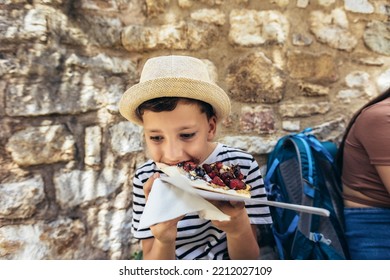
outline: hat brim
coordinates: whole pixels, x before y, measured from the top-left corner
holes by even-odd
[[[217,85],[196,80],[184,78],[161,78],[139,83],[129,88],[123,95],[119,103],[119,112],[128,120],[137,124],[142,125],[142,120],[139,119],[136,114],[136,110],[144,101],[162,97],[182,97],[200,100],[210,104],[213,108],[217,117],[217,120],[220,121],[227,117],[230,113],[231,107],[230,100],[225,91]]]

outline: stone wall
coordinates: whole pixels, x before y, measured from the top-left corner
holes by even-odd
[[[140,69],[147,58],[163,54],[189,54],[205,60],[210,65],[210,72],[230,95],[233,105],[233,113],[220,127],[218,137],[220,141],[250,151],[264,164],[267,154],[281,135],[311,126],[320,138],[338,141],[352,113],[390,85],[390,2],[367,0],[263,0],[106,0],[0,0],[0,259],[130,259],[139,249],[139,244],[131,236],[131,178],[136,167],[145,160],[142,128],[128,122],[118,114],[117,102],[125,89],[137,82]]]

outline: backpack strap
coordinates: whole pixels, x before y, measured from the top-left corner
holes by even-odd
[[[274,228],[272,228],[275,241],[279,254],[280,259],[283,260],[285,259],[284,251],[283,247],[283,243],[289,238],[289,236],[295,232],[297,228],[299,220],[299,216],[297,215],[295,215],[288,228],[286,231],[287,232],[281,233],[277,232]]]
[[[314,135],[308,133],[312,132],[312,128],[306,128],[301,132],[295,135],[295,136],[306,140],[306,141],[315,151],[322,153],[332,164],[334,161],[334,156],[337,152],[337,148],[334,144],[330,145],[326,144],[324,146],[324,142],[320,142]]]
[[[278,141],[274,148],[272,153],[269,155],[268,162],[272,162],[271,165],[267,164],[268,166],[272,166],[267,169],[266,176],[265,175],[264,181],[266,188],[271,185],[270,181],[274,173],[280,162],[276,155],[277,155],[284,144],[285,140],[290,136],[285,136],[278,140]]]
[[[310,146],[304,134],[293,134],[290,138],[296,149],[298,154],[301,156],[298,158],[300,166],[303,167],[301,171],[303,178],[307,180],[310,185],[314,185],[315,183],[314,163],[314,159],[311,153]],[[313,198],[314,196],[314,190],[307,189],[304,190],[305,194]]]
[[[264,182],[266,187],[267,192],[270,194],[271,189],[267,189],[272,185],[270,181],[271,179],[271,178],[275,172],[276,169],[280,163],[279,159],[277,158],[275,158],[272,162],[271,166],[268,169],[264,178]]]
[[[290,142],[292,143],[296,150],[297,158],[300,168],[300,172],[303,179],[303,186],[298,186],[303,188],[301,199],[301,205],[314,206],[315,202],[316,193],[314,187],[316,183],[316,176],[314,168],[314,159],[311,152],[310,146],[304,137],[299,134],[291,134],[289,137]],[[312,215],[307,213],[300,213],[300,219],[298,224],[298,228],[308,239],[312,230]]]

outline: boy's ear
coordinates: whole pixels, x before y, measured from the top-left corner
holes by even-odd
[[[216,134],[217,128],[217,121],[216,116],[212,116],[209,120],[208,122],[209,126],[208,136],[207,139],[208,141],[212,141],[214,138]]]

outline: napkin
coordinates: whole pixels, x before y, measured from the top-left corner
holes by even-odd
[[[139,229],[145,229],[155,224],[173,219],[189,213],[193,213],[197,212],[201,218],[211,220],[226,221],[230,220],[230,216],[225,214],[212,204],[200,196],[191,186],[186,179],[181,176],[174,176],[172,177],[163,177],[155,179],[142,215],[140,220]]]

